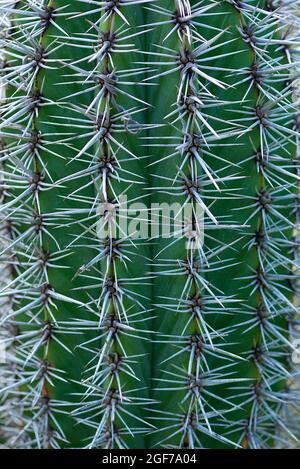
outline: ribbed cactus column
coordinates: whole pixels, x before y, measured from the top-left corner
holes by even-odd
[[[64,214],[57,211],[62,194],[54,183],[63,173],[66,164],[64,160],[68,152],[73,153],[68,143],[60,153],[62,138],[48,123],[51,118],[57,87],[50,85],[58,77],[57,68],[62,66],[60,53],[61,45],[51,36],[57,34],[68,35],[63,28],[67,27],[64,20],[66,4],[51,1],[29,2],[17,2],[15,8],[3,6],[3,11],[8,13],[11,19],[11,25],[1,45],[5,50],[6,62],[2,76],[7,89],[7,102],[2,106],[1,137],[7,145],[2,153],[7,197],[1,211],[10,225],[5,247],[0,251],[2,260],[10,255],[14,269],[13,278],[1,291],[1,297],[13,297],[13,309],[1,317],[1,324],[5,327],[10,324],[16,329],[14,381],[9,380],[1,390],[10,398],[18,396],[23,411],[20,415],[19,430],[9,444],[14,447],[31,447],[42,448],[57,447],[68,442],[79,444],[78,434],[65,436],[65,429],[74,425],[68,419],[67,405],[74,387],[68,388],[69,376],[65,378],[66,371],[72,369],[77,377],[81,362],[77,360],[76,371],[70,357],[75,344],[71,346],[62,320],[75,314],[74,308],[84,304],[71,294],[70,279],[59,276],[62,269],[71,267],[64,262],[70,253],[66,251],[63,241],[66,234],[66,227],[59,233],[59,225],[67,220]]]
[[[0,14],[11,18],[0,40],[0,49],[4,53],[0,80],[6,90],[6,100],[1,102],[0,146],[1,205],[0,260],[5,276],[0,285],[0,338],[5,337],[9,359],[1,365],[0,443],[5,447],[28,448],[82,447],[87,448],[262,448],[289,444],[294,424],[286,418],[288,404],[298,405],[299,395],[288,387],[294,374],[289,358],[295,350],[289,336],[298,310],[293,299],[297,265],[293,255],[299,244],[295,236],[299,178],[295,147],[299,138],[298,105],[294,97],[295,66],[290,47],[299,43],[297,35],[286,30],[296,17],[295,6],[289,8],[289,2],[254,0],[168,0],[151,2],[147,0],[24,0],[0,3]],[[2,415],[14,406],[10,421],[4,422]]]
[[[10,92],[1,128],[10,150],[7,179],[11,186],[9,202],[5,205],[15,226],[14,240],[10,245],[18,259],[16,277],[4,294],[18,291],[20,305],[12,314],[20,330],[17,339],[21,344],[17,352],[20,368],[18,381],[6,389],[26,396],[26,423],[19,437],[26,431],[30,435],[33,447],[55,447],[66,444],[86,446],[90,438],[90,447],[126,447],[128,439],[132,446],[145,446],[139,434],[152,426],[143,419],[142,406],[147,404],[149,363],[144,362],[148,338],[147,326],[149,290],[146,273],[145,248],[122,231],[126,214],[122,196],[138,200],[145,192],[137,188],[145,183],[134,142],[137,134],[145,126],[135,121],[135,114],[141,113],[139,107],[147,106],[143,98],[129,93],[133,73],[138,77],[143,71],[142,67],[130,70],[132,60],[122,59],[122,44],[145,31],[128,32],[123,27],[128,21],[116,4],[106,6],[101,17],[101,8],[91,12],[92,29],[84,17],[89,11],[84,2],[78,2],[81,13],[73,13],[66,3],[41,2],[38,7],[21,1],[12,13],[15,26],[6,45],[8,62],[6,74]],[[21,61],[20,51],[29,58],[16,67],[14,57]],[[80,424],[79,431],[72,432],[73,420]],[[132,8],[128,15],[135,17],[142,13]],[[30,33],[29,42],[24,39],[24,29]],[[68,52],[62,46],[65,41],[70,45]],[[133,101],[133,107],[127,107],[128,98]],[[118,220],[114,221],[114,213],[118,211]],[[18,74],[26,78],[18,82]]]
[[[229,242],[229,246],[221,242],[215,243],[215,230],[232,229],[225,212],[218,220],[214,214],[214,201],[225,198],[224,185],[229,180],[234,181],[238,172],[235,167],[231,173],[221,170],[232,165],[217,148],[226,148],[228,138],[234,141],[240,127],[232,125],[220,110],[227,104],[227,94],[219,92],[228,88],[223,77],[230,72],[230,67],[239,51],[237,45],[231,46],[233,39],[226,31],[227,25],[236,24],[236,17],[226,17],[224,8],[216,9],[215,2],[206,2],[202,5],[192,5],[188,2],[176,1],[173,9],[157,11],[168,18],[167,25],[161,33],[160,40],[164,45],[155,52],[162,62],[161,80],[160,87],[168,89],[168,107],[171,112],[163,117],[169,123],[162,131],[161,139],[166,139],[169,152],[156,154],[152,161],[157,175],[153,181],[160,181],[162,197],[172,204],[174,194],[182,206],[189,203],[191,207],[191,218],[184,217],[182,235],[179,239],[165,241],[156,253],[156,268],[158,279],[156,286],[156,304],[160,312],[157,328],[165,335],[162,345],[156,349],[155,358],[158,371],[158,393],[162,397],[161,410],[153,417],[159,428],[154,444],[194,448],[228,442],[220,430],[219,418],[226,420],[227,413],[236,407],[219,389],[233,385],[237,379],[232,373],[232,365],[240,361],[226,346],[222,331],[214,329],[214,318],[230,314],[234,300],[230,295],[224,295],[220,286],[212,279],[208,280],[208,274],[229,268],[234,262],[229,262],[222,253],[234,243],[234,237]],[[160,275],[168,278],[168,297],[162,292],[166,290],[161,284]],[[205,245],[200,244],[203,227],[206,234]],[[207,240],[211,240],[214,246],[206,248]],[[156,13],[155,19],[159,25],[161,20]],[[165,109],[159,109],[161,117]],[[169,174],[162,178],[159,174]]]
[[[288,325],[297,310],[293,304],[293,272],[295,265],[293,254],[295,245],[292,236],[295,223],[297,180],[295,141],[297,133],[292,126],[296,108],[292,101],[292,85],[290,81],[293,65],[287,61],[286,52],[293,39],[281,39],[284,33],[283,25],[276,30],[277,18],[267,14],[272,10],[272,5],[267,4],[268,11],[264,13],[258,11],[253,18],[247,14],[247,10],[235,6],[240,14],[240,32],[244,41],[252,52],[252,62],[249,68],[240,72],[242,76],[246,76],[249,94],[244,96],[244,121],[252,131],[249,135],[251,147],[250,158],[243,162],[246,172],[252,175],[248,194],[243,190],[240,196],[248,199],[239,206],[247,213],[245,222],[251,229],[248,240],[244,241],[246,272],[240,279],[242,289],[246,294],[247,308],[240,309],[241,326],[235,329],[251,340],[251,350],[245,354],[253,368],[254,382],[242,388],[237,398],[242,399],[246,413],[244,421],[245,427],[238,442],[244,447],[259,448],[272,443],[272,438],[280,440],[280,432],[286,427],[281,413],[293,395],[289,396],[285,387],[285,381],[289,375],[288,355],[291,351],[288,334]],[[249,105],[249,97],[253,97],[253,104]],[[258,7],[266,6],[262,2],[258,2]]]
[[[139,92],[139,78],[144,72],[144,67],[136,67],[133,62],[139,59],[134,41],[147,31],[131,28],[130,23],[143,25],[143,9],[139,2],[107,2],[106,7],[95,8],[92,22],[82,22],[86,29],[82,28],[79,37],[71,37],[68,41],[78,47],[85,46],[85,59],[68,64],[77,79],[78,90],[72,97],[92,89],[93,93],[87,106],[81,107],[74,104],[73,124],[81,141],[81,131],[88,137],[74,158],[84,160],[85,170],[62,179],[61,183],[74,180],[94,188],[94,195],[88,198],[83,195],[80,186],[70,197],[85,204],[82,210],[73,209],[69,213],[76,216],[78,211],[83,218],[82,231],[73,244],[84,248],[87,239],[91,241],[95,254],[78,268],[78,279],[87,278],[87,290],[90,297],[89,304],[94,313],[92,318],[77,322],[77,330],[95,331],[93,339],[81,343],[79,347],[90,352],[90,359],[83,377],[82,402],[74,412],[74,417],[94,431],[87,447],[121,448],[145,446],[145,438],[139,435],[150,430],[151,424],[145,420],[146,411],[142,409],[149,403],[149,385],[150,361],[146,354],[150,352],[149,334],[151,314],[149,310],[151,287],[149,283],[145,241],[136,239],[133,216],[135,203],[137,211],[139,201],[144,199],[147,180],[145,169],[146,163],[140,162],[142,148],[139,144],[139,133],[148,127],[143,122],[145,109],[148,105],[144,99],[145,91]],[[141,218],[147,218],[144,211]],[[83,66],[88,63],[87,71]],[[80,16],[84,21],[84,13]]]
[[[156,130],[152,144],[161,147],[153,158],[154,176],[153,185],[169,203],[177,197],[200,207],[204,213],[204,245],[198,249],[186,249],[183,239],[161,242],[156,253],[155,265],[158,277],[155,302],[160,312],[155,328],[166,336],[154,353],[158,381],[156,395],[162,397],[153,419],[159,426],[153,444],[177,447],[205,447],[234,445],[255,448],[271,445],[274,438],[280,439],[278,428],[283,428],[282,408],[295,396],[285,390],[286,379],[291,376],[287,357],[292,349],[288,337],[288,324],[296,310],[292,302],[293,258],[294,243],[292,236],[297,188],[294,118],[296,107],[292,102],[292,88],[290,82],[293,66],[287,62],[285,49],[296,39],[283,39],[285,22],[280,23],[281,13],[271,14],[272,6],[263,2],[205,2],[200,5],[178,0],[170,11],[160,6],[150,19],[160,27],[160,46],[154,50],[161,70],[152,79],[160,81],[160,88],[166,90],[167,105],[156,112],[155,119],[164,119],[169,123],[158,138]],[[183,233],[182,237],[195,236],[197,219],[194,214],[192,232]],[[160,275],[167,279],[168,289],[161,285]],[[164,142],[168,143],[167,151],[160,150]],[[165,107],[171,110],[166,116]]]

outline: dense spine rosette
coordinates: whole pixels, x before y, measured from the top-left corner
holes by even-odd
[[[297,76],[297,2],[260,0],[111,0],[21,0],[0,2],[1,32],[0,213],[0,339],[6,348],[6,359],[1,365],[0,440],[4,447],[31,448],[83,447],[108,449],[161,447],[184,448],[262,448],[291,445],[296,441],[294,411],[300,397],[290,383],[298,376],[291,359],[297,355],[297,304],[294,297],[299,268],[295,255],[299,250],[298,221],[299,161],[296,150],[299,139],[299,103],[295,89]]]

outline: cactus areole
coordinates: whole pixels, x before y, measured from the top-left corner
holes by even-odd
[[[158,448],[258,448],[291,447],[297,440],[297,424],[292,415],[300,399],[293,387],[298,350],[294,332],[299,310],[295,298],[299,176],[297,152],[299,133],[298,102],[295,98],[297,33],[299,1],[241,0],[0,0],[0,90],[0,203],[0,346],[0,442],[3,448],[96,448],[119,449]]]

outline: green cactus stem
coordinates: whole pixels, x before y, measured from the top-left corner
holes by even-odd
[[[298,273],[296,256],[299,239],[297,231],[299,176],[297,150],[299,131],[298,101],[294,94],[298,62],[292,48],[299,44],[296,27],[299,2],[254,0],[89,0],[24,0],[0,2],[0,17],[7,19],[0,40],[1,84],[6,93],[1,101],[0,148],[1,203],[0,260],[4,274],[0,278],[0,337],[6,348],[8,358],[1,363],[0,441],[4,448],[250,448],[291,447],[297,440],[289,406],[298,407],[299,395],[291,383],[298,376],[293,363],[297,349],[294,331],[299,307],[294,300]]]

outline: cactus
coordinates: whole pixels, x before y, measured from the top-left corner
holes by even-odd
[[[1,106],[1,266],[6,274],[0,281],[0,329],[8,353],[1,367],[0,439],[3,447],[14,448],[249,448],[290,447],[297,439],[290,408],[296,408],[300,397],[291,384],[296,377],[292,356],[298,353],[293,336],[299,310],[294,298],[298,272],[296,263],[299,177],[297,154],[299,124],[298,101],[294,93],[297,60],[291,50],[300,43],[296,32],[298,2],[263,0],[111,0],[24,0],[0,2],[0,15],[10,19],[0,40],[2,60],[1,80],[7,96]]]

